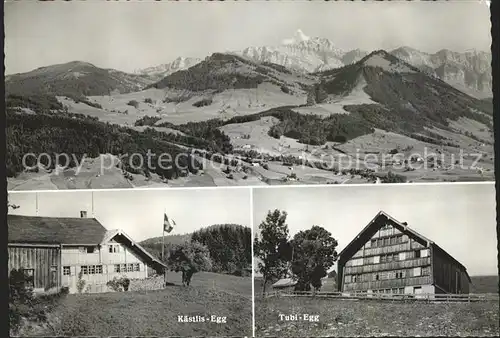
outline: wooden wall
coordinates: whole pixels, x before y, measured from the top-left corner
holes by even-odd
[[[60,248],[56,247],[13,246],[9,244],[8,251],[9,257],[8,268],[9,274],[12,269],[34,269],[34,288],[47,290],[53,287],[60,287],[61,280],[60,277],[62,273],[60,263]],[[51,272],[51,268],[56,270],[55,286],[54,284],[54,279],[53,272]]]
[[[340,291],[362,291],[397,288],[432,284],[430,249],[390,225],[376,231],[372,237],[367,239],[366,243],[344,263],[339,265],[341,269]],[[415,273],[415,267],[420,271]]]
[[[469,282],[466,273],[460,265],[439,250],[432,250],[433,268],[433,275],[434,279],[433,281],[440,293],[450,293],[454,294],[465,293],[469,293]]]
[[[143,263],[142,259],[128,247],[121,243],[113,242],[109,242],[109,245],[95,246],[93,253],[88,253],[85,251],[87,247],[69,246],[64,246],[62,255],[63,265],[70,266],[80,265],[113,264],[136,263]],[[109,248],[110,245],[114,245],[118,248],[118,252],[109,253]]]

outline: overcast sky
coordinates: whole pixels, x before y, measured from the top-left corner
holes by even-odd
[[[82,1],[61,2],[18,1],[5,3],[5,55],[6,74],[28,71],[43,66],[77,60],[90,62],[101,67],[130,71],[169,62],[179,56],[203,57],[211,53],[243,49],[250,46],[270,46],[279,44],[300,29],[308,36],[328,38],[340,48],[348,50],[358,48],[369,51],[376,49],[390,49],[405,45],[427,52],[435,52],[444,48],[461,51],[473,48],[480,50],[491,50],[490,13],[488,7],[479,1],[419,2],[351,2],[347,1],[331,2],[318,1],[312,2],[266,2],[262,1],[236,2],[146,2]]]
[[[164,209],[168,216],[176,222],[174,229],[170,234],[185,234],[215,224],[232,223],[250,227],[251,210],[250,189],[216,188],[218,189],[167,189],[103,191],[88,192],[84,191],[28,192],[9,192],[9,202],[21,206],[17,210],[9,210],[9,214],[36,216],[36,195],[38,195],[38,216],[67,217],[80,217],[80,210],[86,210],[88,217],[92,217],[92,195],[93,193],[94,216],[108,230],[121,229],[137,241],[162,235]]]
[[[278,209],[288,212],[287,223],[292,236],[299,231],[308,229],[315,225],[319,225],[330,231],[339,244],[338,253],[382,210],[400,222],[408,222],[408,226],[436,243],[466,267],[470,275],[498,275],[495,190],[494,183],[482,184],[399,185],[395,186],[380,185],[352,186],[277,188],[253,189],[254,213],[254,225],[258,226],[266,217],[268,210]]]

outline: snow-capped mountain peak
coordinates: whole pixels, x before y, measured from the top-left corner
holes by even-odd
[[[183,70],[193,66],[202,61],[202,60],[198,58],[184,57],[179,57],[169,63],[163,64],[156,66],[138,70],[136,72],[137,74],[146,75],[154,77],[163,77],[173,73],[177,71]]]
[[[283,45],[287,45],[296,44],[301,42],[310,40],[310,37],[304,34],[302,30],[300,29],[298,29],[295,33],[293,37],[291,38],[284,39],[282,42]]]

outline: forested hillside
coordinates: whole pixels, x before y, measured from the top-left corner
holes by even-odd
[[[251,253],[251,229],[240,225],[232,224],[219,224],[200,229],[190,234],[169,236],[165,236],[165,261],[167,261],[167,256],[172,249],[187,242],[190,243],[196,242],[205,246],[208,250],[212,264],[211,272],[223,273],[235,275],[247,275],[250,269],[252,260]],[[141,242],[141,245],[154,255],[161,258],[162,246],[162,237],[155,237]]]

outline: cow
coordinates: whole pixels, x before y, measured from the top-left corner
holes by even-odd
[[[194,273],[198,272],[198,271],[189,258],[181,249],[177,249],[172,255],[170,259],[175,265],[175,272],[182,272],[182,286],[189,286]]]

